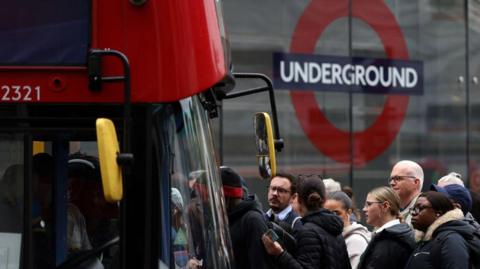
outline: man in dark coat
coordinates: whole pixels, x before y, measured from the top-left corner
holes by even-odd
[[[233,248],[235,263],[237,269],[264,269],[271,268],[271,259],[267,254],[261,240],[262,235],[268,230],[266,221],[261,210],[258,207],[258,203],[253,200],[243,200],[242,178],[230,168],[225,166],[220,167],[223,187],[229,222],[230,234]]]

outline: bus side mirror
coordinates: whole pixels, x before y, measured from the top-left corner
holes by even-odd
[[[103,118],[96,119],[96,126],[98,150],[103,190],[106,201],[111,202],[117,202],[122,199],[123,193],[122,171],[121,167],[117,162],[117,156],[119,153],[119,144],[118,142],[114,124],[111,120]]]
[[[269,114],[264,112],[260,112],[255,114],[254,121],[255,137],[256,145],[256,153],[258,161],[259,166],[259,170],[261,177],[265,179],[269,179],[275,176],[276,172],[276,162],[274,142],[271,120]]]

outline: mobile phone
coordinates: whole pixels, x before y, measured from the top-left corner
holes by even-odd
[[[277,234],[273,229],[268,229],[270,230],[267,230],[266,234],[274,241],[278,241],[279,240],[279,236]]]

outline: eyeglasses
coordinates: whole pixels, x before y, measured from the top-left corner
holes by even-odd
[[[372,204],[377,203],[382,203],[384,202],[376,201],[365,201],[364,207],[370,207]]]
[[[416,206],[411,209],[411,213],[416,215],[417,214],[418,214],[425,209],[429,208],[433,208],[430,206]]]
[[[392,181],[396,182],[396,183],[405,179],[406,178],[410,178],[414,179],[417,177],[413,176],[399,175],[395,175],[397,176],[393,176],[389,178],[388,179],[388,183],[392,182]]]
[[[272,193],[276,191],[279,194],[285,194],[290,193],[290,190],[287,190],[283,188],[275,186],[270,186],[268,187],[267,187],[269,191],[273,192]]]

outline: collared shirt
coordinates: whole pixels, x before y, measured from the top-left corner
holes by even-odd
[[[275,214],[278,219],[279,220],[283,221],[292,210],[292,206],[290,205],[288,205],[288,206],[277,214]],[[273,213],[272,209],[270,209],[264,214],[266,214],[269,219]]]
[[[412,218],[411,214],[411,210],[414,206],[419,195],[417,195],[417,196],[413,198],[411,202],[403,209],[401,209],[400,213],[403,218],[404,222],[408,224],[409,226],[413,226],[411,224],[411,218]]]
[[[399,219],[396,219],[392,220],[386,223],[376,230],[375,229],[374,233],[377,234],[384,230],[385,229],[386,229],[395,225],[400,224],[400,220]]]

